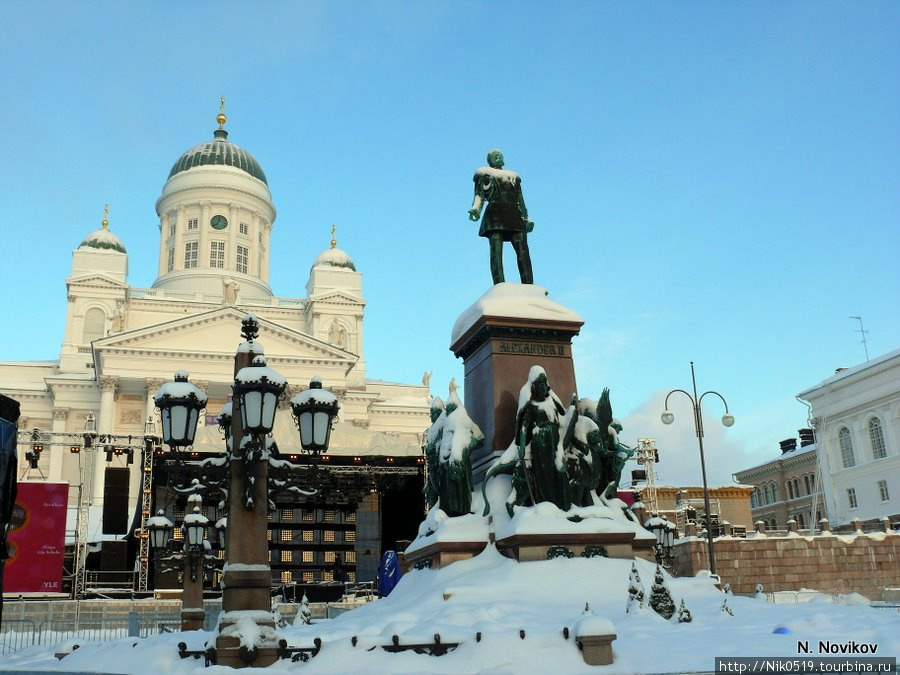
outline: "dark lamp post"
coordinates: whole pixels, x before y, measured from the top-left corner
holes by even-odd
[[[152,548],[157,551],[163,551],[167,546],[169,540],[174,529],[174,525],[169,519],[164,516],[164,512],[160,510],[157,515],[152,517],[147,520],[146,527],[149,531],[150,541]]]
[[[167,382],[160,387],[154,398],[155,404],[160,411],[163,440],[173,451],[193,444],[200,412],[207,404],[207,394],[188,381],[188,373],[184,370],[176,372],[174,381]]]
[[[707,391],[698,396],[695,376],[694,363],[691,363],[693,394],[681,389],[672,390],[667,394],[664,404],[664,411],[661,416],[661,421],[665,424],[671,424],[674,420],[674,414],[668,410],[668,401],[670,396],[675,393],[681,393],[688,397],[692,404],[694,415],[695,432],[698,439],[703,484],[704,504],[706,513],[707,529],[706,534],[711,575],[716,575],[716,565],[714,553],[710,501],[706,473],[703,440],[703,425],[701,404],[704,397],[709,394],[719,397],[725,407],[725,413],[721,419],[723,426],[730,427],[734,424],[734,417],[729,412],[727,403],[722,395],[715,391]]]
[[[333,422],[338,413],[339,407],[337,398],[332,392],[322,388],[322,383],[319,378],[315,378],[310,382],[310,388],[293,397],[290,402],[291,408],[297,424],[300,435],[301,446],[305,451],[315,453],[327,451]]]
[[[217,418],[217,422],[227,442],[230,439],[232,423],[232,415],[233,409],[232,402],[230,401],[223,406],[221,411]]]
[[[245,434],[269,434],[273,428],[278,399],[287,386],[287,381],[283,376],[265,365],[265,356],[256,356],[250,366],[240,369],[235,378],[233,389],[235,396],[239,398],[242,427]]]

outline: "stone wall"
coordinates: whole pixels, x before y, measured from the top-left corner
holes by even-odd
[[[849,535],[825,533],[817,536],[802,536],[792,531],[785,536],[752,535],[746,538],[721,537],[713,541],[718,573],[723,583],[730,583],[735,594],[753,594],[757,583],[761,583],[766,591],[813,589],[828,593],[841,594],[856,592],[874,601],[884,600],[884,588],[900,586],[900,532],[864,532]],[[707,540],[690,537],[675,543],[673,572],[678,576],[692,576],[702,569],[708,569]]]

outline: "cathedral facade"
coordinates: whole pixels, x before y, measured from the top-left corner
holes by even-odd
[[[140,507],[142,464],[123,455],[98,453],[91,463],[69,443],[55,442],[63,434],[80,434],[92,420],[98,434],[141,437],[160,422],[152,398],[161,384],[182,368],[208,396],[205,421],[202,417],[193,451],[198,454],[223,452],[223,442],[215,418],[231,396],[235,350],[240,341],[241,320],[251,311],[257,318],[269,365],[289,380],[288,398],[307,387],[315,375],[338,396],[341,407],[328,454],[336,462],[364,464],[395,457],[398,464],[416,462],[421,454],[421,435],[429,423],[427,386],[368,380],[364,360],[364,299],[361,274],[348,254],[336,247],[336,242],[312,260],[304,297],[278,297],[269,284],[269,264],[276,210],[264,171],[250,153],[229,141],[222,112],[212,138],[184,152],[173,165],[156,204],[160,237],[157,276],[150,288],[134,288],[128,284],[128,255],[125,241],[112,232],[107,218],[73,250],[71,271],[66,281],[68,302],[64,336],[58,361],[0,363],[2,392],[21,403],[20,428],[40,439],[42,451],[31,461],[25,456],[32,446],[20,440],[22,479],[69,483],[70,516],[67,531],[74,535],[79,504],[89,503],[90,543],[122,539],[130,533],[111,533],[103,521],[109,510],[111,470],[119,478],[114,498],[127,507],[131,524]],[[358,494],[335,505],[312,499],[280,509],[289,521],[276,514],[274,522],[292,523],[270,532],[270,539],[303,542],[288,554],[276,549],[272,567],[283,566],[275,580],[322,581],[335,557],[363,577],[372,577],[381,545],[370,532],[314,527],[325,520],[357,523]],[[298,434],[288,408],[278,414],[274,436],[282,455],[300,454]],[[380,511],[376,497],[366,497],[368,528],[381,532]],[[154,501],[166,501],[177,518],[181,498],[155,484]],[[378,484],[357,484],[376,496]],[[333,546],[314,553],[324,538]]]

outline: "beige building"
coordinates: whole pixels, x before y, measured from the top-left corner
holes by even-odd
[[[655,495],[658,514],[665,517],[678,526],[679,536],[683,536],[688,523],[704,523],[705,506],[704,495],[702,486],[685,486],[655,485]],[[713,516],[713,523],[721,525],[727,522],[739,531],[743,526],[748,531],[752,530],[752,518],[750,506],[750,497],[753,487],[745,485],[709,487],[710,510]],[[645,486],[640,486],[641,499],[649,510],[651,502],[650,489]]]
[[[734,474],[735,481],[755,487],[751,497],[753,522],[762,521],[769,530],[786,529],[789,520],[795,520],[799,529],[814,529],[824,514],[822,495],[818,489],[817,470],[817,450],[812,429],[799,429],[799,446],[796,438],[781,440],[781,454],[774,459]]]

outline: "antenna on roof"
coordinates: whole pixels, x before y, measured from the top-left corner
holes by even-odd
[[[867,363],[869,360],[869,355],[867,345],[867,340],[866,336],[868,331],[864,329],[862,317],[858,316],[850,316],[849,318],[858,320],[860,327],[856,332],[860,333],[862,338],[861,343],[864,347]]]

